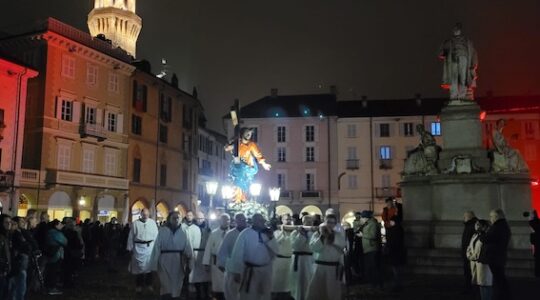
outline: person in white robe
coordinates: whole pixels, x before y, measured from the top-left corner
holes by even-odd
[[[227,214],[222,214],[220,217],[220,226],[212,231],[208,240],[205,250],[203,260],[203,265],[210,271],[211,277],[211,283],[213,295],[217,300],[224,300],[224,272],[220,270],[217,264],[217,254],[226,233],[229,229],[230,223],[230,216]]]
[[[182,226],[186,232],[192,246],[194,253],[194,261],[193,268],[189,275],[189,283],[194,285],[196,292],[196,299],[208,299],[208,290],[210,278],[210,274],[205,268],[202,263],[205,249],[206,243],[210,234],[210,230],[206,226],[204,214],[198,211],[196,220],[193,212],[189,211],[186,215],[185,222]]]
[[[174,298],[180,297],[184,280],[186,270],[192,269],[193,257],[193,251],[189,240],[186,233],[181,227],[181,220],[179,212],[171,212],[167,218],[167,225],[160,228],[155,244],[152,256],[152,269],[158,273],[160,284],[160,294],[163,299]]]
[[[341,299],[341,284],[343,265],[343,251],[346,246],[346,241],[343,233],[335,230],[337,219],[334,215],[327,215],[325,223],[320,225],[319,231],[314,233],[310,241],[310,249],[314,252],[315,264],[312,278],[309,284],[306,299],[311,300]]]
[[[313,254],[309,244],[311,238],[313,234],[313,231],[307,230],[301,227],[291,233],[291,239],[293,256],[290,268],[291,268],[291,276],[290,280],[291,286],[291,296],[296,300],[305,300],[308,287],[310,281],[313,273],[313,265],[314,263]],[[307,215],[302,218],[302,222],[304,226],[313,226],[313,217]]]
[[[278,245],[278,253],[277,253],[273,263],[272,292],[274,300],[282,300],[280,299],[289,300],[290,298],[290,269],[292,253],[291,234],[293,233],[289,230],[284,230],[283,225],[292,225],[292,216],[288,214],[285,214],[281,216],[282,225],[274,233],[274,237]]]
[[[277,242],[274,238],[272,230],[264,225],[266,221],[261,214],[254,214],[252,218],[252,226],[241,232],[234,246],[230,260],[230,265],[231,273],[233,273],[235,282],[240,282],[240,287],[239,300],[271,300],[272,276],[272,268],[273,260],[278,251],[278,246]]]
[[[247,226],[246,218],[243,213],[237,213],[234,218],[235,228],[227,231],[219,248],[217,258],[217,264],[219,269],[224,272],[224,276],[223,283],[224,281],[223,289],[224,295],[226,300],[239,300],[239,294],[240,284],[234,281],[234,275],[231,271],[231,260],[230,260],[234,246],[239,235]]]
[[[158,228],[156,222],[149,218],[150,213],[148,209],[144,208],[141,213],[140,219],[133,222],[128,237],[127,246],[127,250],[131,252],[131,258],[128,269],[132,274],[136,275],[136,292],[141,293],[144,286],[146,286],[149,291],[153,291],[152,285],[151,266],[151,258],[154,246],[155,240],[158,234]]]

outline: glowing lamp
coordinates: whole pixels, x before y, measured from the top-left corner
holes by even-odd
[[[86,203],[85,199],[81,196],[79,201],[78,202],[80,206],[85,206],[86,204]]]
[[[539,186],[540,184],[539,179],[535,178],[534,178],[532,179],[531,180],[531,186]]]
[[[262,185],[258,183],[252,183],[249,188],[249,190],[250,194],[254,197],[258,197],[259,196],[261,191]]]
[[[273,187],[269,189],[270,200],[273,202],[275,202],[279,201],[280,195],[280,188],[278,187]]]
[[[214,213],[210,213],[209,218],[211,220],[216,220],[217,219],[217,215]]]
[[[480,120],[483,121],[484,121],[487,115],[487,112],[486,111],[482,111],[480,114]]]
[[[228,185],[223,185],[221,191],[223,200],[224,199],[232,199],[234,195],[234,189],[233,187]]]
[[[218,186],[218,182],[214,181],[209,181],[207,182],[206,183],[206,191],[210,196],[214,196],[216,194]]]

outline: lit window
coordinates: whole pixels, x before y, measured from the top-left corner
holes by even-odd
[[[62,70],[61,72],[63,77],[65,77],[73,79],[75,78],[75,58],[65,55],[62,58]]]
[[[431,134],[435,136],[440,136],[441,134],[441,126],[440,122],[432,122],[431,125]]]
[[[380,152],[380,159],[388,160],[392,158],[391,155],[391,150],[390,146],[381,146],[380,149],[379,154]]]
[[[119,79],[117,74],[115,73],[110,72],[109,74],[108,89],[111,92],[119,93]]]

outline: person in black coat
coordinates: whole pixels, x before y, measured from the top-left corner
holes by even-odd
[[[404,230],[399,215],[396,215],[391,218],[389,226],[386,229],[386,251],[388,262],[393,274],[393,290],[398,292],[401,288],[401,272],[402,266],[406,264],[407,256],[404,239]]]
[[[534,232],[532,233],[531,234],[531,243],[534,247],[535,269],[535,275],[536,277],[540,277],[540,220],[538,217],[537,211],[535,209],[532,214],[532,217],[529,223],[530,226]]]
[[[464,213],[464,229],[462,234],[461,247],[461,254],[463,265],[464,275],[465,279],[464,290],[465,293],[470,293],[472,290],[472,283],[471,285],[472,278],[470,265],[470,261],[467,259],[466,252],[468,246],[475,232],[475,225],[478,220],[475,215],[473,211],[468,211]]]
[[[480,241],[483,243],[486,250],[486,258],[493,275],[493,287],[494,295],[493,299],[507,300],[511,299],[509,288],[505,273],[505,267],[507,259],[507,251],[511,236],[511,230],[505,218],[504,212],[500,209],[490,211],[490,220],[492,224],[486,233],[480,237]]]

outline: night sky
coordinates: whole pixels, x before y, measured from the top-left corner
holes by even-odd
[[[211,127],[221,131],[221,115],[225,114],[235,98],[240,98],[242,105],[268,95],[271,88],[278,88],[280,94],[322,93],[329,91],[329,85],[337,85],[340,100],[359,99],[363,94],[372,99],[413,97],[417,92],[426,97],[438,97],[444,95],[439,88],[442,66],[436,57],[438,47],[442,41],[450,36],[453,24],[458,21],[463,23],[465,35],[472,39],[479,54],[479,86],[477,94],[481,96],[490,90],[495,95],[509,95],[540,94],[540,0],[420,0],[410,1],[388,0],[284,0],[265,1],[245,0],[226,1],[176,0],[138,0],[137,12],[143,19],[143,28],[138,43],[137,58],[150,60],[154,73],[159,73],[159,58],[166,57],[172,70],[178,74],[182,88],[190,93],[196,85]],[[19,0],[3,1],[0,13],[0,28],[9,28],[13,25],[51,16],[85,31],[87,15],[93,6],[93,0]]]

